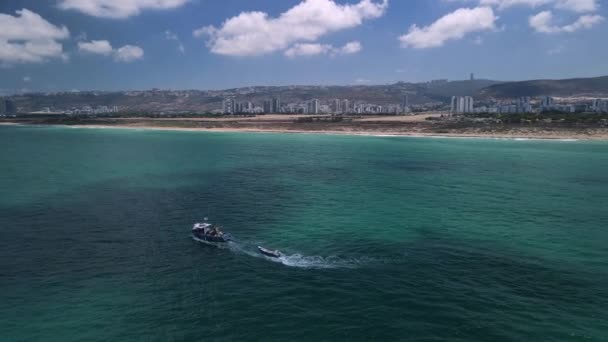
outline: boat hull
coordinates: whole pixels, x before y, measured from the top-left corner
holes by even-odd
[[[262,254],[268,257],[274,258],[278,258],[282,256],[281,255],[280,252],[276,251],[272,251],[262,247],[258,246],[258,251]]]
[[[222,236],[212,236],[197,232],[192,232],[193,236],[197,239],[202,241],[216,243],[227,243],[230,241],[230,237],[227,233]]]
[[[206,241],[207,242],[222,243],[226,243],[230,241],[230,240],[225,237],[215,236],[209,236],[209,235],[193,233],[193,236],[200,240]]]

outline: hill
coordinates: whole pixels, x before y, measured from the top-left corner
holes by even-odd
[[[17,95],[11,97],[20,112],[38,111],[47,108],[58,111],[87,106],[119,106],[122,111],[156,113],[199,113],[220,109],[224,98],[233,96],[237,102],[252,102],[258,106],[275,97],[280,97],[282,104],[299,103],[313,99],[319,99],[323,103],[328,103],[333,99],[347,99],[354,103],[370,103],[379,105],[402,104],[406,94],[410,105],[449,103],[451,96],[474,96],[478,99],[505,99],[526,96],[536,97],[546,95],[563,97],[572,96],[608,97],[608,76],[603,77],[556,80],[538,80],[515,82],[504,82],[489,80],[473,80],[455,81],[439,80],[422,83],[410,83],[404,82],[382,85],[324,86],[259,86],[207,91],[199,90],[151,90],[106,92],[96,91],[41,93]]]
[[[564,79],[558,80],[536,80],[513,82],[509,82],[491,85],[480,90],[478,94],[480,97],[503,98],[514,98],[524,96],[555,96],[559,97],[578,96],[600,97],[608,95],[608,75],[603,77]]]

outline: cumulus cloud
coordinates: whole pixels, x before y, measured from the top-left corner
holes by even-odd
[[[138,46],[130,45],[125,45],[118,49],[114,49],[109,41],[105,40],[92,40],[90,41],[84,41],[78,42],[78,47],[81,52],[104,55],[113,55],[115,61],[120,62],[131,62],[143,58],[144,50]]]
[[[63,51],[63,45],[58,41],[68,38],[70,34],[68,30],[65,26],[57,26],[53,25],[36,13],[26,9],[16,11],[16,16],[0,13],[0,63],[5,64],[42,62],[51,58],[67,58]]]
[[[114,55],[114,59],[119,62],[131,62],[137,60],[142,59],[144,55],[144,50],[138,46],[130,45],[125,45],[115,51]]]
[[[337,53],[342,54],[352,54],[360,52],[362,50],[362,46],[360,42],[356,41],[353,41],[346,44],[341,48],[339,49]]]
[[[329,33],[355,27],[361,25],[364,20],[377,18],[383,15],[388,5],[388,0],[377,2],[370,0],[362,0],[357,3],[340,5],[331,0],[305,0],[273,19],[266,13],[257,11],[251,12],[243,12],[236,16],[228,19],[218,28],[211,26],[202,27],[192,32],[195,37],[206,36],[208,45],[212,53],[234,56],[246,56],[261,55],[287,49],[301,49],[294,44],[314,43],[318,38]],[[314,48],[309,46],[301,48],[310,50],[322,48],[318,46]]]
[[[450,40],[454,40],[461,39],[469,33],[493,30],[495,29],[495,23],[498,18],[490,7],[477,7],[475,8],[462,8],[455,11],[444,16],[428,26],[421,28],[414,24],[410,28],[408,33],[399,37],[402,47],[410,47],[419,49],[440,47]]]
[[[332,56],[349,54],[353,54],[361,51],[362,47],[359,41],[353,41],[345,44],[344,46],[337,48],[329,44],[309,43],[301,43],[295,44],[284,52],[286,56],[291,58],[299,56],[308,56],[328,54]]]
[[[598,6],[597,0],[480,0],[480,5],[495,6],[500,9],[504,9],[516,6],[525,6],[534,8],[545,5],[552,5],[559,9],[567,10],[577,12],[591,12],[597,10]]]
[[[597,0],[559,0],[556,4],[556,8],[570,10],[576,12],[589,12],[596,11],[598,8]]]
[[[284,53],[287,57],[306,56],[310,56],[314,55],[325,54],[332,50],[332,46],[327,44],[311,43],[298,43],[293,46],[285,51]]]
[[[569,33],[584,29],[588,29],[601,22],[605,19],[602,16],[596,15],[585,15],[581,16],[574,22],[568,25],[560,26],[553,23],[553,13],[550,11],[543,11],[529,18],[529,24],[536,32],[545,33]]]
[[[97,17],[121,19],[137,15],[143,10],[148,9],[153,9],[158,10],[178,8],[190,0],[59,0],[58,7],[65,10],[76,10],[88,15]]]
[[[108,55],[112,53],[113,49],[110,43],[106,40],[93,40],[89,42],[83,42],[85,41],[78,42],[78,46],[79,50],[83,52],[95,54]]]

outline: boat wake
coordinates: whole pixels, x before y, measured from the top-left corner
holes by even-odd
[[[364,267],[376,266],[384,264],[395,264],[405,262],[405,255],[392,257],[349,256],[309,256],[298,253],[290,254],[283,253],[279,258],[266,256],[260,253],[257,248],[257,244],[248,243],[239,241],[231,241],[227,243],[217,243],[205,241],[192,236],[194,240],[206,244],[215,246],[219,248],[228,249],[233,252],[238,254],[242,254],[291,267],[311,269],[332,269],[343,268],[348,269]]]

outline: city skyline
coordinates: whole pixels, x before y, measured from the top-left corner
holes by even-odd
[[[608,56],[608,47],[598,44],[606,30],[606,1],[586,0],[507,1],[501,0],[438,0],[412,3],[374,0],[292,0],[280,2],[254,1],[224,1],[221,5],[197,0],[92,0],[88,1],[58,0],[44,2],[25,0],[0,3],[0,43],[4,47],[0,57],[0,90],[61,91],[74,90],[185,89],[223,89],[249,86],[310,84],[323,85],[389,84],[400,81],[421,82],[439,78],[466,79],[472,72],[479,78],[505,81],[596,76],[606,74],[605,61]]]

